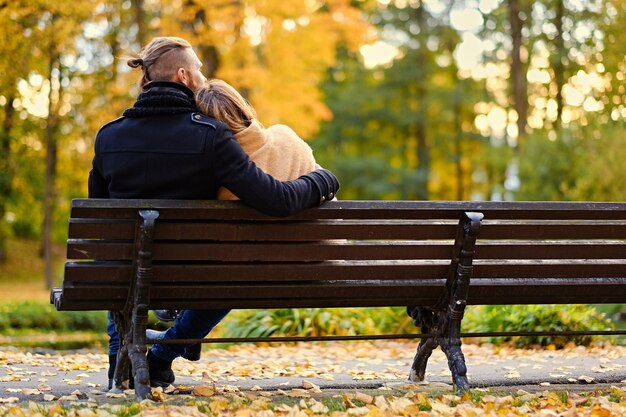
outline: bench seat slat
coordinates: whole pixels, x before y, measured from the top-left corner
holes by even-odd
[[[591,222],[572,225],[564,222],[524,223],[515,222],[511,223],[502,222],[502,223],[491,224],[485,220],[485,224],[481,226],[480,239],[531,239],[538,240],[561,239],[626,239],[626,223],[620,222]]]
[[[110,222],[98,220],[86,219],[69,219],[68,238],[79,239],[95,239],[118,240],[126,240],[133,239],[135,235],[135,223],[131,221],[115,222]]]
[[[559,242],[553,241],[549,242],[535,241],[514,242],[504,241],[477,242],[475,249],[475,254],[474,259],[478,260],[481,259],[623,259],[626,255],[626,242],[612,242],[582,241],[563,241]]]
[[[258,275],[259,265],[254,263],[248,264],[181,265],[171,264],[154,264],[153,283],[162,282],[208,282],[231,281],[261,281],[265,282],[294,280],[305,281],[328,279],[346,280],[351,279],[417,279],[446,277],[449,267],[446,261],[436,263],[426,264],[418,267],[414,265],[400,264],[394,266],[363,262],[359,264],[337,263],[281,264],[267,265],[263,267],[263,276]],[[73,262],[67,262],[65,272],[67,280],[78,282],[94,282],[129,283],[132,272],[132,264],[117,263],[113,265],[107,263]]]
[[[239,281],[261,281],[265,282],[299,280],[299,281],[369,279],[422,279],[447,277],[449,266],[446,261],[413,262],[403,261],[372,262],[368,261],[309,263],[292,264],[284,263],[263,265],[263,274],[259,275],[260,264],[253,263],[243,264],[224,263],[208,264],[187,264],[183,265],[159,263],[154,264],[154,282],[200,282]],[[472,279],[504,277],[517,278],[531,277],[542,278],[571,278],[622,277],[626,276],[626,260],[588,261],[526,261],[522,262],[504,261],[486,261],[476,260]],[[128,283],[132,272],[132,267],[130,263],[67,262],[66,267],[66,279],[78,282],[95,282]]]
[[[338,259],[352,260],[383,259],[409,259],[422,257],[428,259],[450,259],[452,251],[452,244],[429,242],[369,242],[355,241],[339,243],[327,242],[310,242],[286,243],[266,242],[260,243],[168,242],[157,241],[154,246],[154,260],[183,261],[212,261],[235,262],[258,261],[320,261]],[[132,260],[135,246],[130,242],[98,242],[90,240],[74,240],[68,242],[68,259]]]
[[[159,221],[155,233],[155,240],[206,240],[212,236],[217,241],[314,241],[336,239],[395,239],[399,240],[434,239],[454,239],[457,226],[453,221],[378,221],[374,220],[350,221],[327,220],[323,221],[298,223],[298,234],[293,233],[294,226],[293,222],[257,222],[236,223],[192,222],[173,222]],[[626,239],[626,222],[622,221],[603,222],[591,221],[573,223],[560,221],[498,222],[485,221],[481,229],[481,239],[529,239],[538,240],[561,239]],[[135,223],[126,221],[118,223],[114,222],[95,220],[80,219],[81,221],[70,220],[69,231],[69,239],[87,239],[91,238],[116,240],[133,239],[135,232]]]
[[[486,219],[611,219],[626,220],[626,203],[618,202],[496,202],[474,201],[331,201],[318,208],[310,210],[305,210],[288,218],[301,220],[331,218],[357,219],[361,218],[368,219],[376,218],[383,219],[450,219],[457,220],[464,211],[484,212]],[[138,200],[74,199],[72,203],[71,217],[113,218],[135,219],[138,208],[159,210],[161,219],[204,219],[227,220],[272,219],[238,202],[174,200]]]
[[[213,261],[234,262],[257,261],[318,261],[338,259],[352,260],[383,259],[450,259],[452,252],[452,244],[427,241],[368,242],[364,241],[284,243],[280,242],[249,243],[179,242],[168,242],[156,241],[154,249],[154,260],[183,261]],[[626,243],[571,242],[567,243],[545,242],[494,242],[476,244],[475,259],[620,259],[626,256]],[[68,239],[67,258],[75,259],[132,260],[134,253],[133,241],[103,241]]]
[[[151,292],[151,307],[156,308],[171,303],[177,303],[178,308],[191,308],[195,306],[206,308],[214,308],[218,305],[224,307],[230,305],[232,301],[244,302],[250,309],[262,302],[264,306],[275,308],[282,307],[296,300],[299,306],[330,306],[325,303],[331,303],[335,306],[354,306],[353,300],[376,300],[376,305],[405,305],[418,304],[429,305],[437,300],[443,280],[425,280],[417,286],[407,282],[396,282],[391,285],[381,285],[375,282],[329,282],[316,284],[288,283],[283,284],[269,283],[246,283],[246,285],[231,285],[224,283],[202,286],[196,284],[184,285],[154,285]],[[471,287],[468,302],[472,304],[500,304],[504,300],[514,304],[546,303],[545,297],[546,283],[550,282],[556,286],[563,286],[564,280],[558,279],[546,280],[520,279],[484,279],[475,281]],[[623,299],[623,295],[615,292],[626,284],[626,278],[608,279],[567,280],[568,285],[552,297],[550,304],[568,303],[578,299],[577,303],[616,302]],[[66,302],[88,300],[94,303],[103,302],[119,303],[125,300],[127,288],[123,286],[104,285],[84,286],[68,283],[62,294]]]

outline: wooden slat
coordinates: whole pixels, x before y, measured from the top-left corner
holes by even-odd
[[[233,284],[227,283],[215,283],[208,285],[201,285],[197,283],[177,284],[152,283],[151,291],[151,299],[172,300],[217,299],[221,300],[236,299],[247,299],[254,300],[265,299],[282,300],[295,298],[300,299],[335,298],[346,299],[354,298],[392,299],[409,295],[418,296],[422,293],[440,294],[444,287],[446,281],[442,279],[425,279],[418,281],[397,281],[391,284],[381,284],[380,282],[363,280],[355,281],[321,281],[313,283],[292,282],[280,283],[265,282],[261,283],[250,282]],[[68,281],[62,290],[65,296],[76,299],[83,297],[94,299],[114,299],[124,297],[127,292],[127,287],[101,283],[96,285],[82,285]]]
[[[66,262],[65,266],[64,277],[64,281],[74,281],[122,283],[128,284],[133,274],[133,268],[131,262]]]
[[[379,299],[330,299],[297,299],[281,300],[281,308],[302,308],[325,307],[329,308],[342,307],[382,307],[390,305]],[[261,308],[278,308],[274,300],[225,300],[215,299],[211,300],[185,300],[184,309],[216,309],[221,308],[238,309]],[[72,311],[114,310],[124,308],[125,301],[97,300],[71,300],[66,298],[62,300],[59,310]],[[424,297],[418,299],[406,297],[395,300],[393,306],[404,306],[413,304],[417,302],[421,305],[430,305],[436,302],[437,298],[428,299]],[[151,300],[150,309],[181,309],[181,302],[175,300]]]
[[[152,290],[151,309],[167,305],[179,308],[214,308],[218,307],[239,308],[257,308],[261,305],[268,308],[314,306],[321,307],[356,306],[363,300],[369,300],[367,305],[429,305],[435,302],[442,290],[444,280],[425,281],[419,286],[405,284],[382,287],[375,282],[368,286],[362,283],[315,285],[261,285],[252,283],[246,286],[224,284],[207,286],[155,285]],[[559,279],[552,280],[560,290],[549,297],[546,296],[547,283],[551,280],[536,281],[524,279],[513,280],[509,279],[477,280],[470,286],[469,304],[503,304],[526,304],[586,302],[591,303],[607,302],[620,303],[625,301],[626,295],[618,290],[626,285],[626,280],[622,278],[613,280],[607,279],[570,280],[567,286],[563,286]],[[94,305],[105,302],[111,303],[120,303],[125,298],[126,288],[104,285],[80,287],[68,282],[68,287],[64,289],[64,302],[81,302],[88,300]]]
[[[493,223],[486,220],[481,227],[479,235],[479,239],[531,239],[539,240],[554,239],[626,239],[626,222],[619,221],[607,222],[588,221],[582,222],[546,221],[506,222],[501,222]]]
[[[392,265],[364,261],[362,262],[337,262],[298,264],[263,264],[262,272],[259,264],[163,264],[154,264],[153,283],[174,282],[195,282],[248,281],[264,282],[297,280],[302,281],[369,279],[387,280],[392,279],[421,279],[446,277],[449,269],[449,262],[445,261],[425,263],[420,265],[403,262]],[[128,283],[132,272],[132,265],[120,263],[113,265],[100,262],[67,262],[65,272],[66,280],[77,282],[93,282]]]
[[[373,221],[364,220],[351,222],[331,220],[312,222],[260,222],[256,223],[250,222],[239,223],[227,222],[220,223],[212,222],[167,222],[157,220],[155,231],[155,240],[201,240],[232,241],[310,241],[334,239],[454,239],[458,222],[424,221]],[[91,219],[71,219],[69,227],[69,239],[98,239],[117,240],[132,239],[135,232],[134,222],[103,222]]]
[[[623,289],[626,285],[626,277],[599,277],[595,278],[585,277],[577,279],[549,278],[540,279],[518,278],[501,278],[473,279],[470,286],[468,304],[490,304],[494,305],[503,304],[550,304],[593,303],[626,303],[626,293]]]
[[[331,261],[295,264],[283,263],[269,263],[265,264],[249,263],[182,264],[170,263],[155,263],[153,282],[193,282],[247,281],[270,282],[275,281],[366,280],[422,279],[447,277],[450,262],[444,261],[352,261],[336,262]],[[475,260],[473,279],[480,278],[571,278],[626,277],[626,260],[607,260],[591,262],[590,260],[566,260],[560,261],[536,260],[515,262],[509,260],[491,261]],[[94,282],[127,283],[132,275],[132,267],[129,262],[113,264],[98,262],[67,262],[66,267],[66,279],[77,282]]]
[[[160,240],[205,240],[212,239],[226,241],[252,241],[348,239],[453,239],[457,224],[453,221],[406,221],[356,220],[352,221],[328,220],[313,222],[264,222],[260,223],[248,222],[239,223],[225,222],[221,223],[207,222],[166,222],[157,220],[155,239]],[[499,239],[615,239],[626,240],[626,222],[620,221],[603,222],[591,221],[581,221],[577,222],[557,221],[494,222],[484,221],[479,237],[480,240]],[[69,239],[103,239],[116,240],[133,239],[135,232],[135,222],[126,220],[119,222],[91,219],[71,219],[69,227]]]
[[[452,244],[439,243],[431,241],[415,242],[396,241],[386,242],[345,241],[341,242],[305,242],[275,243],[271,242],[253,243],[242,243],[184,242],[156,241],[154,248],[154,261],[213,261],[234,262],[257,261],[322,261],[326,260],[411,259],[450,259],[452,255]],[[131,260],[134,253],[134,246],[132,242],[120,241],[103,242],[90,240],[77,240],[73,239],[68,241],[67,251],[69,259]]]
[[[96,219],[70,219],[68,233],[68,238],[73,239],[100,239],[115,240],[134,239],[135,233],[135,222],[127,220],[123,221],[111,221]]]
[[[88,259],[111,260],[132,260],[134,255],[134,245],[132,241],[102,241],[90,240],[68,239],[67,246],[67,259]]]
[[[234,262],[257,261],[305,261],[343,260],[450,259],[452,254],[452,245],[435,241],[397,241],[379,242],[357,241],[331,242],[279,242],[246,243],[180,242],[156,241],[154,251],[154,261],[213,261]],[[621,259],[626,257],[626,242],[571,241],[564,243],[557,241],[547,242],[525,241],[483,242],[479,241],[476,246],[475,259]],[[131,260],[134,253],[134,244],[129,241],[102,241],[70,239],[67,246],[67,258],[73,259]]]
[[[163,222],[159,223],[155,230],[155,240],[173,240],[182,239],[189,240],[200,239],[204,240],[212,238],[222,241],[297,241],[339,239],[453,239],[456,233],[457,224],[450,222],[403,222],[361,221],[353,223],[328,220],[330,221],[290,223],[175,223]]]
[[[571,241],[567,242],[557,241],[548,242],[536,241],[513,242],[507,241],[502,242],[495,241],[487,242],[483,242],[479,240],[475,248],[475,259],[621,259],[626,257],[626,243],[620,242],[609,242]]]
[[[592,278],[613,277],[617,278],[626,277],[626,260],[565,260],[561,261],[535,260],[526,262],[520,261],[519,262],[503,260],[498,262],[475,260],[472,276],[472,282],[479,278],[526,278],[540,280],[546,278]]]
[[[475,211],[484,213],[486,219],[619,219],[626,220],[626,203],[620,202],[491,202],[469,201],[331,201],[318,208],[304,210],[288,219],[315,219],[334,218],[355,219],[359,218],[374,219],[458,219],[463,211]],[[102,217],[135,218],[138,208],[159,210],[161,219],[228,219],[232,220],[273,219],[247,207],[239,202],[215,201],[161,200],[123,200],[73,199],[72,204],[72,217]]]

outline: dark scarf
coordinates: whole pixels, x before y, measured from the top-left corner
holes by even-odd
[[[184,85],[178,83],[166,81],[155,81],[146,85],[143,92],[139,96],[133,107],[124,111],[123,116],[133,118],[150,116],[167,115],[186,113],[197,111],[193,93],[189,88]]]

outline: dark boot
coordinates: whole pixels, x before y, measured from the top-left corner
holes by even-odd
[[[184,353],[182,357],[190,361],[199,361],[201,357],[201,352],[202,346],[200,343],[196,343],[186,347]]]
[[[171,361],[164,360],[154,355],[150,349],[147,356],[150,378],[150,385],[153,387],[167,387],[175,381],[175,376],[171,368],[173,362]]]

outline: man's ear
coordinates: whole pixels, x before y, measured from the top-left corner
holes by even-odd
[[[179,68],[176,73],[176,81],[183,84],[187,86],[189,81],[189,77],[188,74],[184,68]]]

